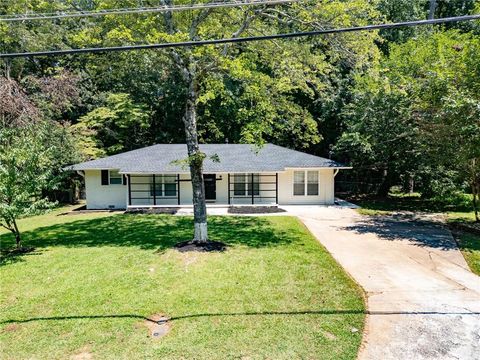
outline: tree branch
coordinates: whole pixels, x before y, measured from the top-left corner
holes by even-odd
[[[10,231],[13,231],[13,229],[2,223],[0,223],[0,226]]]
[[[172,11],[165,11],[163,14],[168,33],[171,34],[175,33],[176,29],[175,25],[173,21],[173,16]],[[172,6],[173,1],[171,0],[160,0],[160,4],[166,6]]]

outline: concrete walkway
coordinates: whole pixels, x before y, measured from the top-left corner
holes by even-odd
[[[480,359],[480,278],[470,272],[449,231],[439,224],[408,221],[390,217],[362,217],[352,209],[337,207],[303,206],[284,208],[301,219],[310,230],[346,270],[366,291],[368,312],[364,340],[358,359],[380,360],[391,359]]]

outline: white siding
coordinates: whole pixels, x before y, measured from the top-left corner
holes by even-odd
[[[111,206],[117,209],[125,209],[127,202],[127,186],[121,184],[109,185],[101,185],[101,170],[86,170],[85,173],[86,199],[86,203],[87,209],[107,209]]]
[[[279,205],[302,204],[334,204],[334,169],[290,169],[286,171],[279,173]],[[319,170],[319,192],[318,196],[306,195],[297,196],[293,194],[293,187],[294,171],[298,171],[313,170]]]
[[[319,194],[314,196],[308,195],[297,196],[293,195],[294,170],[304,171],[308,169],[291,169],[278,173],[278,201],[279,205],[302,204],[334,204],[334,169],[311,169],[319,172]],[[124,185],[101,185],[101,170],[86,170],[85,176],[87,209],[106,209],[112,206],[118,209],[126,208],[128,201],[128,187]],[[215,204],[228,204],[228,173],[217,173],[217,178],[216,187],[216,199]],[[275,191],[265,191],[275,189],[275,176],[270,176],[260,176],[260,182],[269,182],[273,184],[260,184],[260,196],[267,197],[275,197]],[[182,205],[192,205],[192,187],[190,181],[180,181],[180,197]],[[135,184],[135,178],[132,182],[132,189],[145,190],[142,196],[138,193],[131,197],[150,197],[150,184]],[[157,198],[157,205],[177,205],[177,197],[170,199]],[[132,199],[132,205],[153,205],[153,196],[149,199]],[[231,204],[251,204],[251,196],[247,195],[243,198],[232,199]],[[255,204],[270,204],[275,202],[275,198],[265,199],[255,199]],[[190,174],[180,174],[180,180],[190,180]],[[149,183],[149,178],[145,177],[144,181]],[[233,197],[233,183],[231,186]],[[233,173],[230,180],[233,182]],[[269,175],[275,175],[275,173],[269,173]]]

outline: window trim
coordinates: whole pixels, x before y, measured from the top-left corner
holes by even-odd
[[[291,186],[292,192],[292,196],[297,197],[309,197],[320,196],[320,172],[317,168],[317,170],[309,170],[305,169],[303,170],[293,170],[292,187]],[[303,173],[304,175],[304,190],[302,195],[299,195],[295,194],[295,174],[296,172]],[[309,183],[308,178],[308,174],[309,172],[313,172],[317,173],[317,194],[308,194],[308,187]]]
[[[123,175],[119,173],[119,170],[113,170],[109,169],[108,172],[108,185],[124,185],[123,176]],[[112,183],[111,180],[111,173],[113,172],[117,172],[118,176],[119,180],[120,178],[120,183]],[[117,178],[116,176],[115,178]]]

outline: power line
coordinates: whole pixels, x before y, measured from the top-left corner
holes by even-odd
[[[347,33],[359,31],[366,31],[404,27],[422,26],[427,25],[476,20],[480,19],[480,14],[476,15],[472,15],[426,20],[422,20],[385,24],[370,25],[355,27],[332,29],[290,33],[234,38],[215,39],[207,40],[178,42],[170,43],[148,44],[126,46],[110,47],[88,48],[32,52],[10,53],[0,54],[0,58],[12,58],[42,56],[49,56],[64,55],[84,53],[90,53],[113,52],[152,49],[188,47],[211,45],[269,40],[323,35],[328,34],[343,33]]]
[[[221,2],[216,2],[200,4],[186,5],[164,6],[158,7],[136,8],[110,9],[91,11],[81,11],[62,13],[42,13],[26,15],[24,14],[6,15],[0,16],[0,22],[12,22],[38,20],[46,20],[83,17],[98,17],[110,15],[140,14],[160,12],[194,10],[222,8],[249,6],[272,5],[296,2],[300,0],[247,0],[245,1]]]

